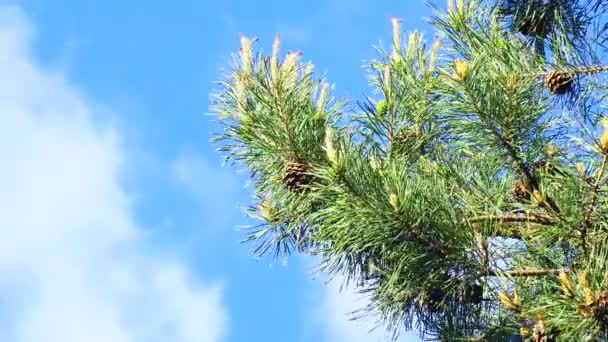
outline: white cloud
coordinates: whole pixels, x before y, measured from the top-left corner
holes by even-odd
[[[338,342],[386,342],[391,341],[390,336],[382,326],[377,327],[376,318],[372,315],[361,318],[357,320],[350,320],[353,316],[352,312],[357,312],[368,304],[369,300],[363,295],[359,293],[350,285],[342,287],[344,278],[336,277],[324,288],[322,304],[317,312],[315,312],[317,322],[320,322],[325,333],[327,341]],[[419,340],[414,333],[409,332],[400,334],[398,341],[403,342],[414,342]]]
[[[341,277],[336,277],[325,287],[323,295],[323,301],[317,317],[323,323],[327,341],[340,342],[366,342],[387,341],[389,340],[381,327],[370,332],[375,326],[375,321],[374,317],[366,317],[359,320],[350,320],[352,313],[365,307],[368,300],[358,293],[351,287],[346,287],[341,289],[342,281]]]
[[[222,286],[206,286],[195,281],[187,265],[173,258],[148,253],[139,227],[134,221],[130,206],[130,198],[121,186],[119,176],[126,156],[116,131],[110,128],[100,129],[92,122],[94,108],[64,81],[61,74],[42,70],[28,55],[33,30],[20,11],[12,8],[0,8],[0,154],[0,340],[11,342],[156,342],[164,341],[187,342],[219,342],[226,333],[228,318],[222,300]]]

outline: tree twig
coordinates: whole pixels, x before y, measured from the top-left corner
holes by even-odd
[[[546,225],[550,225],[555,224],[559,222],[547,216],[537,215],[529,215],[525,216],[513,214],[508,214],[506,215],[487,215],[477,216],[465,219],[467,222],[474,223],[486,221],[496,221],[514,223],[532,223]]]
[[[524,161],[519,155],[513,145],[505,139],[503,135],[499,132],[495,126],[486,123],[491,132],[495,136],[502,146],[507,152],[512,160],[517,166],[519,170],[523,175],[526,179],[528,184],[532,187],[536,187],[537,183],[535,178],[529,168]],[[469,99],[478,115],[483,119],[484,117],[488,118],[491,116],[481,108],[479,106],[476,99],[469,86],[465,82],[464,88]],[[481,120],[484,122],[487,120]]]
[[[605,171],[606,165],[608,161],[608,154],[604,154],[601,166],[599,170],[594,184],[592,190],[592,199],[589,207],[584,217],[582,226],[580,230],[581,243],[584,254],[586,255],[588,254],[587,245],[587,239],[588,229],[591,224],[591,218],[596,204],[598,199],[598,193],[599,187]]]
[[[520,240],[522,239],[522,235],[519,233],[515,231],[510,231],[498,229],[495,232],[495,236],[501,237],[503,238],[516,239]]]
[[[564,269],[522,269],[518,270],[509,270],[505,271],[489,270],[484,276],[492,276],[496,277],[496,276],[519,277],[541,277],[556,274]]]
[[[591,217],[593,213],[598,197],[598,193],[599,187],[605,171],[606,165],[608,162],[608,154],[604,154],[601,166],[592,189],[592,200],[590,205],[584,217],[583,226],[586,233],[586,229],[591,223]]]
[[[407,230],[407,233],[411,234],[414,238],[423,243],[431,247],[436,251],[443,257],[447,257],[449,255],[448,251],[431,238],[429,238],[415,229],[416,228],[417,227],[413,227],[414,229],[411,229]]]

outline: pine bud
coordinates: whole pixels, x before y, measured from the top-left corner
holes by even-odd
[[[235,78],[234,87],[234,91],[238,109],[240,114],[243,115],[247,112],[247,97],[246,80],[243,75],[237,74]]]
[[[301,89],[305,95],[306,93],[309,97],[312,89],[312,76],[314,69],[314,67],[312,63],[307,63],[305,67],[303,69],[302,67],[302,72],[301,78],[302,80],[301,85]]]
[[[448,14],[453,15],[454,11],[454,7],[453,0],[448,0],[447,8]]]
[[[465,82],[470,76],[471,71],[469,67],[464,61],[460,59],[456,59],[454,62],[455,68],[455,74],[453,77],[456,81],[461,82]]]
[[[579,282],[583,290],[585,302],[586,305],[592,305],[595,301],[595,296],[590,286],[586,273],[580,271],[579,276]]]
[[[385,90],[387,94],[390,94],[392,88],[391,77],[391,68],[389,64],[385,64],[384,66],[383,81]]]
[[[283,72],[287,74],[292,72],[297,68],[299,59],[302,53],[299,51],[294,53],[288,52],[285,60],[282,66],[281,65],[282,72]]]
[[[465,4],[465,0],[456,0],[456,7],[454,10],[454,5],[453,0],[448,0],[448,8],[447,10],[449,15],[459,14],[459,15],[463,16],[466,14],[465,9],[466,11]]]
[[[605,126],[604,131],[600,139],[600,149],[603,154],[608,154],[608,130]]]
[[[338,167],[339,165],[339,153],[336,149],[334,145],[334,136],[332,128],[328,127],[326,130],[325,137],[325,146],[324,148],[326,152],[327,159],[329,160],[333,167]]]
[[[393,31],[393,49],[391,59],[396,62],[401,60],[401,26],[402,20],[396,18],[389,15],[389,17],[392,23]]]
[[[391,193],[389,197],[389,201],[395,212],[399,212],[400,210],[400,201],[398,197],[395,193]]]
[[[457,0],[457,5],[456,5],[458,13],[461,15],[464,15],[465,13],[465,0]]]
[[[415,55],[418,51],[422,38],[421,34],[418,32],[412,32],[409,37],[409,42],[407,52],[407,59],[409,60],[413,60]]]
[[[512,74],[508,76],[506,84],[507,88],[509,91],[513,91],[517,90],[519,84],[519,80],[520,81],[518,76],[514,74]]]
[[[269,207],[265,204],[260,204],[259,207],[260,212],[262,217],[267,220],[269,220],[271,216],[271,211]]]
[[[538,314],[537,317],[537,321],[534,327],[533,332],[534,337],[536,341],[548,341],[548,339],[546,335],[546,327],[544,318],[542,314]]]
[[[269,223],[272,224],[276,224],[277,222],[276,208],[271,204],[269,203],[261,203],[258,208],[260,212],[260,216]]]
[[[514,310],[518,310],[519,308],[519,303],[515,303],[504,291],[499,291],[499,293],[498,294],[502,303],[507,309]]]
[[[382,101],[378,101],[376,105],[376,111],[378,115],[382,116],[386,114],[388,106],[387,102],[384,100],[380,100]]]
[[[553,158],[557,153],[557,148],[555,144],[553,143],[549,143],[546,147],[546,154],[548,158]]]
[[[441,41],[438,35],[435,39],[435,40],[434,44],[431,50],[430,59],[429,57],[428,71],[432,73],[433,72],[435,71],[437,60],[438,53],[441,46]]]
[[[372,169],[376,171],[380,171],[382,166],[382,162],[380,158],[374,155],[370,158],[370,165]]]
[[[279,35],[278,34],[275,38],[273,45],[272,58],[271,56],[270,67],[271,79],[275,87],[278,83],[279,77],[279,54],[281,39]]]
[[[297,52],[293,53],[288,52],[285,60],[281,68],[281,75],[284,79],[284,83],[287,89],[292,89],[296,86],[298,78],[298,67],[299,57],[301,56],[301,52]]]
[[[520,293],[517,291],[515,291],[514,294],[513,303],[518,307],[520,306],[522,298],[521,297]]]
[[[325,108],[326,106],[329,93],[329,86],[327,83],[323,83],[321,87],[321,89],[317,102],[316,108],[317,112],[316,115],[316,119],[319,119],[324,118]]]
[[[240,51],[242,55],[241,60],[242,58],[242,70],[244,77],[248,77],[251,73],[252,68],[253,64],[253,57],[252,53],[253,47],[253,43],[259,40],[259,38],[247,39],[242,33],[240,34],[241,46]]]
[[[583,162],[579,162],[576,164],[576,168],[579,174],[583,180],[586,180],[587,178],[587,169]]]
[[[258,64],[257,62],[257,73],[260,75],[264,75],[262,76],[267,77],[267,72],[268,72],[266,60],[264,57]]]
[[[302,78],[305,78],[310,80],[312,77],[313,72],[314,70],[314,66],[312,63],[308,63],[305,68],[303,72]]]
[[[559,279],[561,287],[562,290],[565,296],[569,298],[573,298],[574,296],[574,292],[570,281],[568,276],[565,271],[564,272],[563,270],[559,272]]]
[[[534,189],[532,193],[532,199],[534,203],[538,204],[542,204],[544,201],[545,200],[543,194],[539,191],[536,189]]]

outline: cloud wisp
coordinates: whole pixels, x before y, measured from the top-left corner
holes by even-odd
[[[128,161],[126,150],[117,131],[110,127],[100,128],[93,122],[94,107],[66,82],[60,73],[43,70],[29,55],[34,29],[18,8],[4,7],[0,11],[0,90],[0,231],[0,340],[10,342],[140,342],[172,341],[179,342],[215,342],[223,340],[228,326],[228,314],[222,301],[222,286],[201,284],[196,280],[188,264],[173,257],[149,252],[130,206],[130,196],[120,184],[121,169]]]
[[[352,318],[358,316],[360,310],[366,307],[369,303],[369,299],[354,288],[352,284],[344,285],[344,277],[336,276],[323,288],[321,304],[314,312],[315,320],[325,334],[326,341],[337,342],[387,342],[391,341],[390,334],[384,329],[382,325],[378,325],[377,317],[371,314],[353,321]],[[398,342],[415,342],[421,340],[412,332],[404,332],[398,337]]]

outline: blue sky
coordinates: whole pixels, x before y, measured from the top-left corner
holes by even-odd
[[[371,322],[352,323],[345,314],[363,304],[351,292],[337,293],[338,283],[326,287],[311,274],[314,259],[294,256],[285,264],[267,259],[256,260],[248,254],[253,246],[238,243],[245,235],[236,227],[251,223],[238,207],[249,203],[252,195],[246,184],[246,176],[224,166],[208,139],[218,128],[208,114],[210,92],[239,45],[238,32],[261,38],[256,46],[268,52],[275,34],[282,34],[284,49],[303,51],[304,61],[312,60],[318,71],[325,72],[338,94],[360,99],[370,92],[361,65],[376,55],[373,46],[390,40],[391,29],[388,14],[403,18],[404,31],[429,30],[423,19],[431,14],[421,1],[310,0],[305,2],[240,0],[155,2],[147,1],[76,1],[25,0],[0,2],[0,155],[4,159],[0,177],[0,211],[2,215],[0,250],[0,340],[9,342],[152,341],[200,342],[385,341],[381,333],[366,334]],[[415,341],[408,333],[400,340]]]

